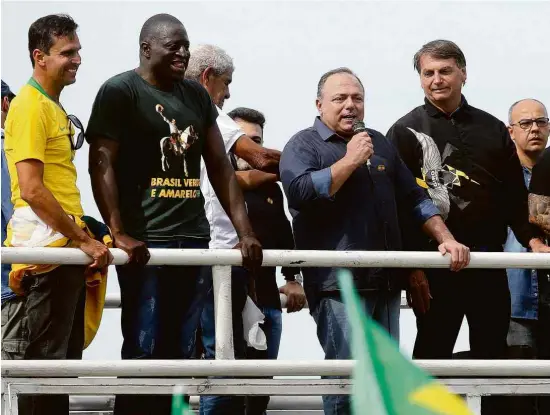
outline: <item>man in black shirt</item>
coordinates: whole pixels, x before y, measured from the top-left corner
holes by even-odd
[[[243,197],[231,165],[226,155],[216,119],[218,114],[207,91],[197,82],[183,79],[189,60],[189,39],[182,23],[172,15],[160,14],[147,19],[140,32],[140,63],[138,68],[117,75],[106,81],[99,91],[93,106],[86,137],[90,143],[90,171],[94,196],[103,218],[112,230],[115,245],[129,254],[129,264],[117,267],[122,303],[123,359],[185,359],[191,356],[204,298],[205,283],[200,266],[166,266],[144,267],[149,258],[148,248],[178,248],[207,249],[210,236],[200,185],[200,162],[204,159],[210,181],[237,232],[245,266],[254,269],[261,265],[262,251],[247,217]],[[171,398],[142,396],[116,396],[115,414],[170,414]]]
[[[415,55],[414,65],[420,76],[421,84],[425,94],[425,103],[400,119],[390,129],[387,136],[398,150],[402,159],[439,209],[453,235],[473,251],[484,252],[501,252],[509,224],[520,243],[536,252],[543,252],[548,250],[539,237],[540,233],[527,221],[527,195],[521,166],[514,145],[504,124],[493,116],[469,105],[461,92],[466,80],[466,62],[462,51],[452,41],[436,40],[423,46]],[[413,304],[417,317],[418,332],[413,354],[417,358],[451,358],[453,350],[464,316],[469,320],[471,355],[475,358],[497,358],[505,356],[507,346],[506,341],[510,316],[510,296],[505,269],[469,269],[457,275],[444,270],[414,270],[409,277],[410,291],[424,290],[417,298],[423,298],[425,302]],[[405,225],[403,232],[406,249],[413,250],[425,248],[434,243]]]
[[[244,194],[248,215],[254,231],[262,245],[263,249],[279,249],[290,250],[294,249],[294,243],[291,226],[285,214],[283,194],[278,184],[278,175],[253,169],[246,161],[237,157],[233,157],[237,179]],[[278,289],[277,284],[275,267],[262,267],[260,272],[256,274],[254,279],[257,304],[265,316],[265,321],[262,327],[267,337],[267,348],[266,352],[248,348],[247,359],[277,359],[282,329],[281,303],[279,293],[287,295],[287,312],[292,313],[301,310],[306,302],[304,291],[300,282],[299,268],[283,267],[281,271],[286,281],[285,285]],[[263,146],[263,130],[265,122],[265,118],[262,113],[252,109],[239,107],[227,113],[250,138],[259,144]],[[247,397],[246,410],[247,415],[263,414],[267,408],[269,397]]]

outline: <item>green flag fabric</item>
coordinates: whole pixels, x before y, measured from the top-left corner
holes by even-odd
[[[401,353],[398,346],[380,326],[366,316],[358,296],[355,290],[351,273],[346,270],[340,270],[338,276],[351,330],[351,353],[357,363],[353,372],[352,409],[355,415],[365,414],[374,415],[473,415],[461,398],[451,393],[448,389],[415,365]]]
[[[193,413],[186,402],[184,401],[183,396],[183,387],[175,387],[173,392],[172,399],[172,406],[171,415],[193,415]]]

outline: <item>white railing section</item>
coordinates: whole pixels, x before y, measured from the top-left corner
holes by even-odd
[[[148,393],[171,394],[175,385],[183,385],[190,395],[211,394],[231,394],[314,395],[351,393],[350,379],[204,379],[207,376],[320,376],[349,376],[355,361],[234,361],[231,313],[231,266],[243,264],[239,250],[208,250],[152,249],[149,265],[202,265],[213,266],[213,279],[215,294],[216,332],[216,357],[217,361],[68,361],[4,361],[1,368],[4,403],[10,414],[18,414],[17,395],[22,394],[45,393],[67,393],[85,395],[111,395],[115,393]],[[501,361],[436,360],[415,362],[434,375],[455,378],[443,380],[457,393],[466,395],[470,407],[476,414],[480,414],[480,396],[492,394],[550,394],[550,361]],[[294,251],[266,250],[264,254],[263,266],[321,267],[447,268],[450,263],[449,255],[443,256],[436,252]],[[65,248],[2,248],[2,263],[53,264],[89,264],[92,260],[80,250]],[[469,268],[550,268],[550,255],[529,253],[484,253],[472,252]],[[122,250],[112,249],[115,265],[124,265],[129,258]],[[127,376],[131,379],[109,378],[113,376]],[[151,378],[168,376],[179,378],[165,379]],[[184,379],[189,377],[202,377],[203,379]],[[484,379],[499,377],[507,379]]]
[[[443,256],[437,252],[391,251],[321,251],[299,250],[265,250],[263,266],[314,267],[355,267],[428,268],[447,268],[450,263],[450,255]],[[151,257],[147,265],[242,265],[241,251],[230,249],[204,250],[190,249],[150,249]],[[2,263],[51,264],[90,264],[92,259],[78,249],[60,248],[2,248]],[[492,253],[472,252],[469,268],[550,268],[550,255],[531,253]],[[114,259],[114,265],[124,265],[128,259],[127,253],[119,249],[111,249]]]

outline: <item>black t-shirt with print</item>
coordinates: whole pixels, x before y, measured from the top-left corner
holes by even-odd
[[[530,193],[545,196],[550,196],[550,147],[544,151],[542,157],[538,161],[534,167],[532,171],[532,176],[530,184]]]
[[[217,112],[206,90],[197,82],[185,80],[176,84],[172,93],[156,89],[132,70],[115,76],[107,81],[100,89],[94,103],[86,134],[89,143],[98,137],[116,140],[120,145],[115,169],[119,195],[119,205],[122,221],[126,232],[133,237],[145,240],[171,240],[190,237],[194,238],[209,239],[209,227],[204,210],[204,199],[200,190],[200,163],[207,129],[215,123]]]

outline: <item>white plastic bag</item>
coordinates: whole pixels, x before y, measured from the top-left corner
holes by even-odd
[[[254,303],[250,297],[248,296],[242,313],[244,334],[247,345],[257,350],[267,350],[267,343],[265,334],[259,325],[264,322],[265,317],[258,307]]]

